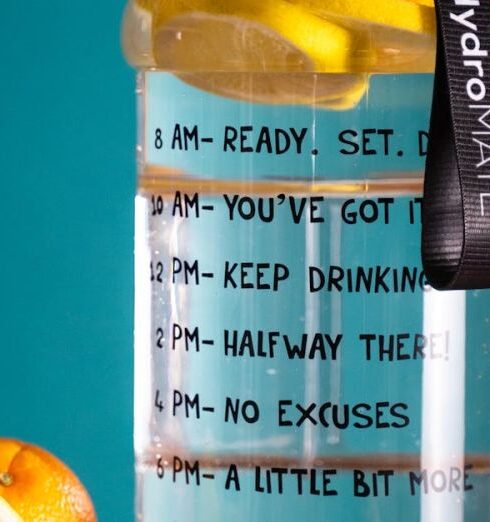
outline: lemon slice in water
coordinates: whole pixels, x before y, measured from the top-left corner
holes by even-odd
[[[362,37],[335,23],[323,20],[307,11],[284,0],[263,0],[256,2],[245,0],[224,3],[210,0],[194,0],[188,3],[181,0],[162,1],[162,7],[154,16],[153,39],[155,59],[158,66],[170,70],[190,71],[265,72],[304,72],[308,71],[331,72],[352,72],[369,70],[373,56],[368,52],[355,52],[366,47]]]
[[[332,21],[347,28],[355,34],[364,34],[369,43],[369,48],[376,56],[370,72],[433,72],[434,66],[435,34],[436,30],[434,9],[427,6],[430,0],[368,0],[330,0],[326,2],[322,0],[293,0],[328,21]]]
[[[347,109],[356,105],[366,92],[368,85],[368,74],[323,74],[301,73],[258,73],[254,74],[246,73],[181,73],[177,75],[187,83],[205,91],[240,100],[267,104],[316,105],[327,108]],[[328,102],[333,102],[330,107]]]
[[[386,9],[386,0],[232,0],[136,0],[139,7],[152,15],[152,34],[153,66],[173,72],[186,82],[206,91],[237,99],[272,104],[315,104],[340,110],[355,106],[366,92],[368,85],[367,72],[411,72],[433,68],[433,41],[434,29],[433,10],[407,0],[390,0],[390,9]]]
[[[328,16],[335,16],[346,17],[378,25],[389,27],[421,34],[435,32],[433,12],[424,8],[409,0],[297,0],[293,0],[294,4],[299,4],[304,8],[314,12],[320,12]]]
[[[188,2],[181,0],[169,0],[153,12],[153,53],[157,67],[174,72],[182,79],[200,89],[231,98],[270,104],[310,104],[317,100],[333,100],[348,95],[358,101],[366,91],[368,84],[367,75],[363,72],[369,69],[374,55],[367,51],[363,37],[337,24],[322,19],[284,0],[263,0],[259,2],[248,0],[230,1],[194,0]],[[329,73],[320,75],[311,75],[317,71]],[[152,8],[147,2],[145,8]]]

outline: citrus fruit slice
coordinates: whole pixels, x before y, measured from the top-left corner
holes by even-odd
[[[175,73],[186,82],[200,89],[231,98],[269,104],[316,104],[335,109],[350,108],[358,102],[367,90],[367,72],[413,72],[434,71],[434,10],[416,3],[430,0],[390,0],[389,10],[384,0],[272,0],[136,0],[140,11],[138,24],[147,24],[147,14],[152,16],[152,66]],[[300,75],[309,72],[328,73],[314,78]]]
[[[153,17],[152,37],[154,65],[170,70],[269,71],[279,70],[283,72],[312,70],[320,72],[432,72],[434,65],[435,31],[435,18],[431,0],[390,0],[388,7],[386,0],[267,0],[137,0],[139,6]],[[135,17],[138,26],[144,17]]]
[[[14,511],[6,501],[0,498],[0,522],[24,522],[22,518]]]
[[[259,3],[246,0],[231,2],[214,2],[210,0],[194,0],[190,2],[173,0],[162,3],[160,10],[154,13],[153,30],[154,56],[157,66],[170,70],[190,71],[267,72],[277,71],[284,72],[316,71],[329,72],[351,72],[368,70],[372,59],[368,52],[357,53],[357,49],[367,48],[362,41],[362,35],[355,35],[345,28],[311,14],[300,6],[296,6],[284,0],[263,0]]]
[[[163,3],[141,0],[140,7],[153,11],[153,44],[154,60],[157,67],[174,72],[186,82],[200,89],[231,98],[269,104],[311,104],[316,98],[335,99],[354,91],[362,96],[367,87],[366,73],[353,74],[353,71],[369,69],[371,57],[367,51],[356,53],[356,49],[367,48],[361,37],[336,24],[323,20],[284,0],[264,0],[260,2],[249,0],[228,1],[200,0],[169,0]],[[326,71],[345,74],[332,74],[317,79],[301,73]]]
[[[342,111],[349,110],[357,106],[365,94],[367,89],[363,91],[352,89],[351,91],[336,98],[323,100],[317,100],[316,107],[329,110]]]
[[[403,0],[327,0],[294,0],[306,9],[329,16],[335,16],[351,18],[357,20],[421,34],[435,33],[434,13],[411,1]]]
[[[364,35],[364,41],[369,41],[369,49],[376,55],[370,71],[386,73],[393,72],[433,72],[434,68],[435,34],[436,30],[434,10],[419,3],[403,0],[390,0],[388,9],[386,0],[330,0],[326,2],[322,0],[294,0],[326,20],[332,21],[347,28],[355,34]]]
[[[371,73],[433,73],[435,65],[435,33],[416,33],[387,26],[384,26],[361,20],[344,19],[342,23],[352,31],[369,35],[371,50],[375,56],[371,68]]]
[[[36,446],[7,439],[0,439],[0,496],[4,510],[8,513],[7,507],[17,515],[24,522],[38,522],[42,520],[53,522],[96,522],[96,517],[92,503],[88,494],[82,485],[72,472],[59,460],[49,453]]]
[[[301,73],[181,73],[177,75],[184,81],[200,89],[215,94],[240,100],[273,105],[309,105],[313,103],[317,104],[331,100],[349,99],[350,103],[346,101],[345,109],[354,106],[366,92],[368,85],[368,74],[323,74]]]

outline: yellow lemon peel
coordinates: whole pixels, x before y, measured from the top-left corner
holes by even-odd
[[[356,52],[356,49],[367,48],[362,35],[354,34],[349,30],[333,22],[323,20],[300,7],[283,0],[263,0],[259,3],[248,0],[233,2],[223,2],[207,0],[169,0],[153,13],[153,41],[156,66],[177,70],[269,71],[279,70],[283,72],[302,71],[337,72],[367,71],[373,60],[369,52]]]
[[[402,0],[327,0],[294,0],[304,8],[323,15],[349,18],[360,21],[416,33],[435,34],[436,29],[433,10],[427,8],[410,1]]]

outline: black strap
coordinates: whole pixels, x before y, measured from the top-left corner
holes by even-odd
[[[490,0],[435,0],[438,30],[436,68],[424,191],[422,245],[423,264],[429,284],[438,289],[490,288]]]

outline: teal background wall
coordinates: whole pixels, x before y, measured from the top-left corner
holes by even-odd
[[[122,59],[119,43],[119,29],[124,0],[32,0],[25,2],[2,0],[0,7],[0,319],[0,436],[15,437],[44,446],[69,464],[89,489],[102,522],[130,522],[133,517],[132,396],[132,260],[133,238],[134,145],[133,72]]]

